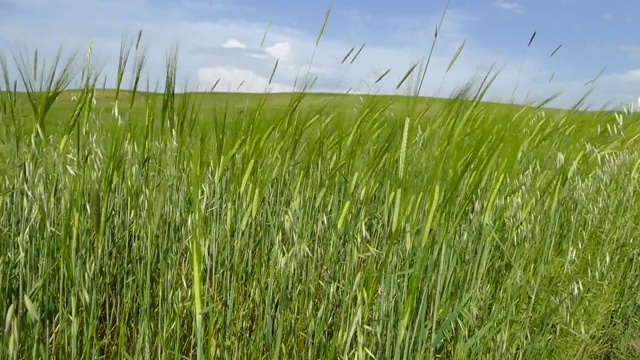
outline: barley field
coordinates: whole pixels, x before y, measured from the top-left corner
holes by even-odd
[[[117,90],[102,90],[88,56],[80,65],[63,57],[46,67],[34,55],[18,61],[19,77],[11,77],[9,57],[1,57],[0,114],[0,308],[5,318],[0,339],[0,358],[17,359],[353,359],[630,359],[640,357],[640,192],[640,117],[629,109],[616,112],[550,109],[540,106],[499,105],[481,101],[492,80],[465,88],[450,100],[392,96],[317,94],[304,91],[288,94],[179,93],[176,89],[176,60],[169,57],[164,87],[154,90],[141,77],[144,59],[130,41],[121,52]],[[130,88],[122,84],[123,73],[133,73]],[[72,79],[80,79],[80,86],[71,91]]]

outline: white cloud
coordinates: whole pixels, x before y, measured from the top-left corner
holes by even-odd
[[[205,87],[208,91],[215,85],[214,91],[233,91],[258,93],[265,92],[290,92],[293,88],[284,84],[274,83],[269,84],[268,80],[252,71],[230,66],[216,66],[212,67],[204,67],[199,69],[197,74],[199,85]]]
[[[608,108],[620,108],[620,105],[637,101],[639,95],[640,83],[640,69],[634,69],[623,72],[604,74],[597,79],[594,83],[587,85],[582,81],[565,81],[559,82],[548,88],[557,91],[562,91],[565,93],[563,105],[570,106],[589,91],[593,91],[587,98],[587,103],[593,109],[599,109],[606,104]],[[535,84],[533,88],[540,92],[541,87]]]
[[[609,74],[603,78],[612,80],[617,82],[621,84],[628,83],[633,83],[640,82],[640,69],[633,69],[627,71],[623,73]]]
[[[253,54],[249,54],[250,57],[257,59],[268,59],[271,57],[267,54],[257,53]]]
[[[222,46],[224,48],[236,48],[245,49],[247,45],[235,39],[231,38],[232,39],[228,39]]]
[[[23,14],[17,13],[0,22],[0,34],[14,34],[12,38],[51,59],[63,43],[67,52],[75,48],[84,49],[89,42],[93,42],[93,54],[108,63],[103,72],[108,78],[107,87],[115,77],[122,32],[136,35],[137,29],[143,29],[143,43],[148,45],[147,66],[142,77],[149,76],[151,84],[162,83],[166,52],[173,44],[179,43],[178,80],[189,79],[189,84],[210,87],[220,78],[216,91],[235,91],[243,81],[240,91],[261,92],[268,88],[272,91],[290,91],[295,81],[305,77],[308,71],[311,78],[318,77],[313,90],[343,92],[349,89],[353,92],[406,93],[406,87],[395,89],[407,69],[427,55],[424,44],[432,41],[434,28],[441,14],[432,14],[422,18],[400,19],[382,15],[354,17],[355,22],[341,21],[340,37],[323,37],[310,67],[309,62],[314,50],[317,34],[273,23],[264,42],[269,46],[258,48],[265,31],[265,22],[246,20],[244,11],[234,16],[204,16],[204,2],[198,2],[198,8],[189,10],[188,6],[156,6],[146,0],[128,0],[132,11],[116,16],[114,10],[126,0],[113,0],[109,2],[86,2],[82,0],[67,0],[60,10],[44,0],[28,0],[39,4]],[[570,106],[589,89],[583,85],[588,80],[562,81],[560,75],[552,84],[548,81],[551,74],[550,64],[535,60],[522,61],[521,54],[500,54],[486,48],[468,29],[468,25],[480,20],[475,16],[456,9],[447,13],[424,83],[423,95],[447,96],[471,79],[481,77],[494,61],[502,71],[487,94],[487,99],[509,101],[517,84],[516,99],[541,99],[562,90],[564,95],[551,105]],[[620,102],[637,99],[640,82],[637,73],[604,74],[597,82],[597,88],[591,97],[597,106],[609,100]],[[354,54],[363,42],[367,43],[355,62],[340,63],[350,49],[355,47]],[[450,60],[464,39],[469,39],[450,73],[445,73]],[[397,30],[391,32],[371,32],[382,22]],[[379,84],[373,84],[377,73],[392,69]],[[267,86],[276,59],[280,59],[272,84]],[[498,1],[497,4],[517,5],[513,2]],[[27,20],[34,26],[23,27]],[[512,12],[522,7],[510,7]],[[95,13],[105,14],[96,18]]]
[[[524,10],[523,6],[519,3],[515,2],[511,2],[503,0],[496,0],[495,2],[494,0],[494,5],[506,11],[514,12],[515,13],[520,14],[524,13]]]
[[[640,69],[634,69],[619,73],[607,74],[597,81],[596,86],[597,93],[593,97],[601,101],[610,101],[615,106],[622,104],[628,104],[632,102],[637,102],[638,97],[640,94]]]
[[[640,60],[640,46],[634,45],[620,45],[619,48],[621,50],[631,59],[634,60]]]
[[[285,41],[283,42],[278,42],[271,46],[265,48],[265,51],[272,57],[276,59],[285,60],[288,58],[291,53],[291,44]]]

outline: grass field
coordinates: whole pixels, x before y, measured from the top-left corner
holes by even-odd
[[[481,103],[483,87],[469,90],[450,100],[407,97],[312,94],[176,94],[170,65],[165,89],[158,92],[100,90],[92,71],[82,73],[84,88],[65,92],[72,69],[58,71],[51,81],[32,70],[22,67],[27,92],[16,92],[5,65],[0,104],[0,305],[6,316],[0,344],[0,358],[293,359],[374,358],[379,359],[627,359],[640,357],[640,238],[639,148],[640,118],[629,112],[591,112]]]

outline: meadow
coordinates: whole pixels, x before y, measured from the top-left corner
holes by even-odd
[[[362,95],[315,94],[304,91],[288,94],[177,93],[174,62],[169,59],[164,89],[145,88],[140,76],[144,63],[130,41],[121,54],[117,90],[102,90],[88,57],[83,68],[61,60],[45,69],[35,56],[22,63],[20,77],[11,79],[6,57],[0,61],[0,306],[5,317],[0,342],[0,358],[119,359],[238,358],[293,359],[373,358],[378,359],[624,359],[640,357],[640,270],[638,266],[640,224],[639,155],[640,118],[631,111],[584,111],[579,105],[569,111],[482,102],[492,77],[447,99]],[[131,88],[120,89],[124,72],[132,72]],[[69,91],[72,80],[80,78],[81,87]],[[15,80],[27,90],[18,92]]]

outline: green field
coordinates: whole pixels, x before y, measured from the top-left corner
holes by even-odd
[[[17,93],[5,65],[0,94],[0,305],[6,320],[0,340],[0,358],[117,359],[220,359],[367,359],[630,359],[640,357],[640,238],[639,148],[640,118],[633,113],[557,110],[481,102],[484,86],[447,100],[410,97],[310,94],[175,94],[170,70],[167,88],[159,92],[101,90],[89,70],[83,74],[84,88],[67,92],[66,71],[58,71],[50,84],[23,67],[25,84],[44,84]]]

